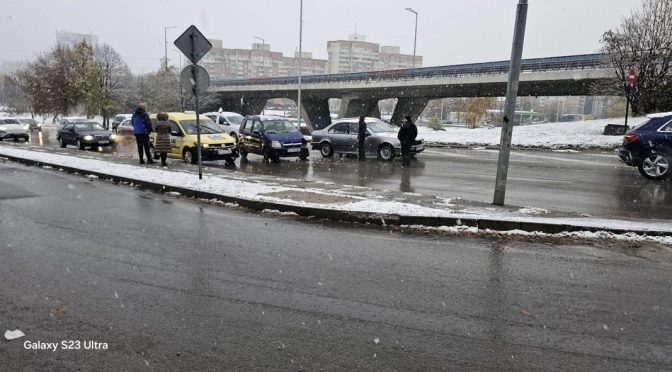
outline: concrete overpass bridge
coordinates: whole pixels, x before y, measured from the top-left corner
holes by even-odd
[[[415,119],[420,115],[430,100],[453,97],[505,97],[508,78],[509,61],[491,62],[397,70],[321,75],[310,75],[302,77],[302,107],[314,129],[322,128],[331,123],[328,101],[331,97],[342,99],[340,117],[350,117],[362,115],[379,117],[378,100],[393,98],[398,99],[392,118],[392,123],[401,123],[405,115],[410,115]],[[602,54],[581,55],[528,59],[523,60],[518,95],[523,96],[550,96],[593,95],[591,88],[593,83],[614,78],[614,71]],[[244,115],[260,113],[268,100],[275,98],[287,98],[297,101],[298,76],[225,80],[213,80],[208,91],[207,110],[216,110],[220,107],[228,111],[239,112]]]

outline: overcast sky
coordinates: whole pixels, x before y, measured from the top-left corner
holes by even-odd
[[[289,56],[299,47],[299,0],[48,0],[2,0],[0,28],[0,60],[27,60],[55,45],[55,30],[96,34],[100,43],[108,43],[121,54],[134,72],[147,72],[157,69],[164,52],[164,26],[178,26],[168,30],[168,56],[172,63],[179,64],[179,54],[171,42],[193,23],[209,38],[223,40],[224,47],[249,49],[259,36],[273,49]],[[342,39],[355,32],[366,36],[368,41],[386,45],[400,46],[402,53],[413,54],[414,15],[403,8],[411,7],[418,12],[417,54],[424,57],[424,66],[503,60],[509,59],[517,0],[303,0],[303,50],[312,52],[314,58],[327,59],[327,41]],[[599,39],[603,32],[619,25],[622,18],[640,7],[641,0],[530,0],[523,58],[592,53],[600,49]]]

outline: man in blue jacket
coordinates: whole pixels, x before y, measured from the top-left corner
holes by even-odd
[[[155,164],[151,157],[149,145],[149,135],[152,131],[152,124],[149,115],[146,111],[146,107],[145,103],[139,103],[137,108],[132,116],[132,122],[135,134],[140,164],[145,164],[143,157],[143,148],[146,155],[148,164]]]

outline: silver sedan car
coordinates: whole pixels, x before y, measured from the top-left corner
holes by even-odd
[[[357,137],[359,125],[359,118],[347,118],[336,121],[324,129],[313,131],[311,145],[314,150],[319,150],[322,156],[326,158],[332,157],[335,154],[358,154],[358,142]],[[396,156],[401,154],[401,145],[397,137],[399,128],[376,118],[366,118],[367,128],[367,137],[365,141],[365,147],[367,155],[376,155],[381,159],[385,161],[390,161]],[[417,140],[415,145],[411,149],[411,154],[414,155],[425,150],[424,140]]]

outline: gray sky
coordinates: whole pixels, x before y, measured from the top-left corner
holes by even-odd
[[[147,72],[157,69],[164,52],[164,26],[178,26],[168,30],[168,56],[172,63],[179,64],[179,53],[171,42],[193,23],[209,38],[223,40],[224,47],[249,49],[256,36],[263,37],[273,50],[289,55],[298,50],[299,28],[299,0],[90,0],[3,0],[0,27],[0,60],[27,60],[55,45],[55,30],[98,34],[99,42],[109,44],[121,54],[134,72]],[[327,40],[347,39],[354,31],[367,36],[367,40],[384,45],[400,46],[402,53],[413,54],[414,15],[403,8],[410,7],[419,12],[417,54],[424,57],[424,66],[503,60],[509,59],[517,0],[336,0],[304,0],[303,50],[312,52],[314,58],[327,59]],[[603,32],[617,26],[622,18],[641,6],[641,0],[530,0],[523,58],[592,53],[600,49],[599,39]]]

